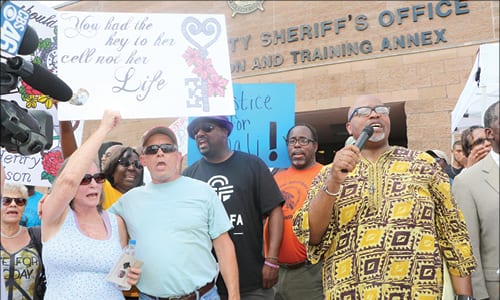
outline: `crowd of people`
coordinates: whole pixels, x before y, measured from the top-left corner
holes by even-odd
[[[25,185],[5,183],[2,169],[1,245],[1,299],[175,299],[228,300],[376,299],[499,299],[499,152],[500,148],[499,103],[494,103],[485,110],[483,123],[466,129],[451,147],[450,156],[438,149],[422,151],[389,144],[391,110],[377,97],[363,94],[353,103],[347,115],[346,129],[355,142],[368,125],[374,132],[361,148],[350,142],[337,151],[332,162],[326,166],[317,162],[318,134],[310,124],[298,123],[290,128],[285,138],[290,164],[289,168],[270,170],[258,156],[230,149],[227,141],[234,127],[226,116],[206,116],[193,119],[186,129],[203,157],[183,170],[183,160],[175,133],[164,124],[152,128],[145,132],[138,144],[129,146],[106,140],[107,136],[121,122],[120,112],[106,110],[97,130],[78,148],[70,130],[62,132],[65,161],[46,196]],[[135,256],[143,266],[128,266],[127,280],[134,288],[125,292],[105,279],[130,239],[136,240]]]

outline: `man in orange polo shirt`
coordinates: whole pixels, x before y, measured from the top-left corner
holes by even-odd
[[[321,272],[322,264],[310,264],[307,260],[306,246],[299,242],[292,230],[292,219],[294,212],[302,206],[312,181],[323,166],[315,160],[315,154],[318,148],[318,137],[316,129],[308,124],[297,124],[288,131],[286,142],[288,149],[288,153],[291,164],[290,168],[279,170],[274,177],[285,199],[285,203],[282,207],[284,219],[283,237],[278,257],[269,257],[266,253],[266,260],[272,261],[280,266],[278,282],[274,287],[275,299],[298,300],[308,299],[313,300],[323,300],[322,281]],[[268,240],[267,234],[264,240],[267,246]]]

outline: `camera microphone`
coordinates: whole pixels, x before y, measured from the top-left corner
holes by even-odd
[[[38,36],[36,32],[32,27],[28,25],[27,27],[20,45],[18,49],[18,54],[23,55],[29,55],[31,54],[38,48],[39,40]]]
[[[32,53],[37,49],[39,42],[38,36],[35,30],[31,27],[28,24],[30,17],[29,13],[10,1],[1,1],[1,28],[2,32],[1,41],[1,50],[14,56],[18,54],[23,55],[28,55]]]
[[[20,57],[17,56],[12,58],[8,58],[6,70],[19,76],[28,84],[35,89],[59,101],[68,101],[74,96],[71,88],[54,74],[38,64],[34,64],[27,61]]]

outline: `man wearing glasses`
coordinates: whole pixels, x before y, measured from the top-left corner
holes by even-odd
[[[362,149],[350,144],[337,152],[332,163],[324,167],[314,180],[304,205],[294,216],[294,230],[300,241],[308,245],[308,259],[314,264],[323,258],[323,282],[325,299],[440,299],[442,292],[442,256],[446,259],[453,283],[454,290],[460,299],[472,299],[470,276],[476,265],[463,217],[451,196],[448,176],[429,154],[388,144],[390,129],[389,108],[374,96],[365,95],[359,97],[350,109],[346,126],[347,132],[357,140],[366,126],[373,127],[373,134]]]
[[[280,191],[273,178],[269,169],[259,157],[238,151],[231,151],[228,146],[228,137],[231,133],[233,125],[226,116],[197,117],[188,126],[188,133],[190,138],[194,139],[199,150],[203,157],[185,170],[183,174],[193,178],[208,182],[217,193],[233,223],[234,228],[229,232],[235,246],[240,277],[241,299],[274,299],[273,285],[277,282],[279,266],[276,261],[281,243],[283,230],[283,217],[281,206],[284,201]],[[263,257],[263,220],[269,216],[269,246],[267,250],[267,257]],[[221,295],[221,299],[227,299],[227,283],[225,278],[216,282]]]
[[[499,239],[500,235],[499,208],[499,151],[500,139],[499,102],[495,102],[484,112],[484,135],[477,139],[486,139],[491,146],[491,150],[487,153],[485,157],[456,176],[452,189],[453,194],[463,212],[472,242],[474,255],[478,258],[478,269],[472,274],[472,281],[474,288],[474,296],[478,299],[485,299],[496,300],[500,299],[500,267],[499,254],[500,244]]]
[[[297,238],[293,232],[292,223],[293,214],[303,205],[309,188],[313,179],[324,166],[316,161],[316,153],[318,149],[318,134],[314,127],[306,123],[298,123],[289,129],[285,141],[291,166],[286,169],[280,169],[275,173],[274,177],[285,199],[285,203],[282,208],[284,218],[283,237],[278,257],[274,261],[280,265],[278,283],[274,286],[275,300],[324,300],[321,274],[322,270],[322,263],[312,264],[307,260],[307,249]],[[268,246],[269,240],[265,233],[265,241]],[[263,232],[267,232],[268,222]]]
[[[224,279],[227,283],[230,299],[239,299],[238,272],[234,247],[228,233],[232,226],[222,204],[210,186],[203,182],[179,175],[182,155],[178,150],[177,139],[174,132],[167,127],[159,126],[148,130],[142,137],[142,149],[140,157],[142,165],[149,169],[152,181],[128,191],[109,210],[119,215],[124,219],[131,239],[137,240],[136,257],[144,262],[141,279],[136,286],[140,291],[140,300],[165,299],[215,299],[218,293],[215,287],[215,279],[220,271]],[[218,258],[218,265],[212,253],[212,247]]]

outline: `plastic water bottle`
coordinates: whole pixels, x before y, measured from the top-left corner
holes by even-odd
[[[135,255],[136,240],[130,239],[128,244],[123,250],[123,254],[122,254],[125,258],[125,263],[123,264],[121,272],[123,272],[124,282],[126,283],[127,279],[126,280],[126,276],[131,266],[131,259],[129,258],[133,258]],[[117,285],[118,289],[123,290],[130,290],[131,286],[131,285],[127,284],[123,285]]]

